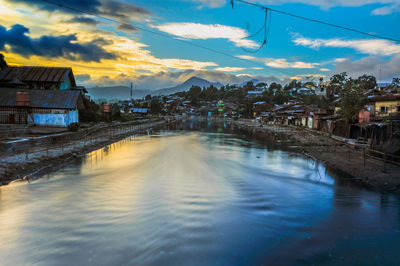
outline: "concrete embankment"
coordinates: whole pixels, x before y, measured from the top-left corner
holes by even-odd
[[[70,162],[75,158],[83,157],[87,153],[100,148],[134,134],[144,133],[153,128],[168,124],[173,120],[168,119],[157,119],[149,120],[144,123],[130,122],[101,125],[97,125],[87,129],[83,129],[77,132],[71,132],[42,136],[38,138],[22,138],[18,141],[12,141],[2,146],[2,151],[0,151],[0,185],[6,185],[15,180],[27,179],[36,174],[50,170],[56,169]]]
[[[338,173],[344,179],[349,180],[376,191],[400,194],[400,166],[382,159],[369,155],[365,148],[361,146],[348,144],[338,138],[318,131],[305,129],[299,127],[279,125],[261,125],[252,121],[245,121],[235,121],[234,123],[240,126],[242,130],[254,137],[274,142],[278,145],[288,147],[292,150],[311,157],[324,163],[328,169]]]

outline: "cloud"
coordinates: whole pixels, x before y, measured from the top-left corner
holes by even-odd
[[[137,21],[141,20],[151,15],[151,12],[141,7],[137,6],[133,4],[117,1],[109,0],[103,0],[101,6],[98,8],[98,12],[102,15],[109,16],[107,17],[112,17],[126,21],[134,20]]]
[[[124,23],[123,24],[119,24],[117,28],[117,30],[123,31],[128,33],[138,31],[140,31],[135,27],[130,24]]]
[[[296,61],[290,62],[283,58],[261,58],[252,56],[244,55],[240,55],[236,57],[247,60],[251,60],[261,62],[265,64],[267,66],[275,68],[285,68],[306,69],[310,69],[314,68],[319,65],[321,64],[317,63],[311,63],[299,61]]]
[[[330,69],[326,68],[320,68],[320,71],[327,72],[325,71],[330,71]]]
[[[200,8],[205,7],[214,8],[218,8],[224,6],[226,4],[227,0],[192,0],[192,2],[200,3]]]
[[[373,15],[387,15],[391,14],[395,12],[398,12],[400,8],[400,3],[395,4],[389,5],[374,9],[372,12]]]
[[[101,1],[97,0],[56,0],[53,2],[70,7],[73,9],[77,9],[86,11],[92,13],[97,13],[101,5]],[[7,0],[8,2],[13,3],[20,3],[31,6],[34,6],[40,9],[53,12],[54,11],[60,11],[64,13],[75,13],[77,12],[69,9],[62,9],[58,6],[49,2],[44,1],[28,0]]]
[[[78,83],[86,82],[91,80],[91,76],[88,74],[83,74],[79,75],[75,75],[75,78]]]
[[[65,23],[72,23],[83,24],[91,26],[97,26],[100,22],[92,18],[86,17],[73,17],[73,18],[63,21]]]
[[[120,75],[111,80],[109,77],[102,77],[91,81],[88,87],[97,85],[104,86],[108,86],[126,84],[133,82],[135,89],[145,89],[154,90],[176,86],[181,83],[194,76],[205,79],[212,82],[219,82],[223,84],[240,84],[249,80],[256,79],[269,83],[273,82],[286,83],[290,80],[288,79],[280,79],[275,76],[255,76],[246,74],[236,75],[218,71],[202,70],[189,70],[177,71],[165,71],[154,74],[145,74],[133,77],[124,75]]]
[[[103,39],[99,38],[87,43],[78,43],[76,35],[64,35],[56,36],[44,35],[39,38],[32,38],[27,35],[29,33],[29,29],[19,24],[15,24],[8,30],[0,24],[0,50],[10,50],[11,52],[27,56],[35,55],[47,57],[63,57],[71,59],[77,59],[88,62],[93,61],[98,62],[102,59],[114,59],[118,58],[115,54],[108,52],[101,47],[109,43]]]
[[[235,44],[236,46],[250,48],[255,48],[259,46],[258,44],[251,40],[245,39],[248,35],[246,31],[240,28],[217,24],[211,24],[189,23],[170,23],[162,25],[152,25],[159,30],[170,34],[176,36],[189,39],[226,39]]]
[[[71,8],[61,8],[56,4],[52,4],[51,2],[32,0],[6,0],[10,3],[18,3],[36,7],[41,10],[52,12],[58,12],[72,14],[76,14],[76,10],[80,10],[97,15],[105,16],[118,19],[127,22],[133,20],[139,21],[149,16],[151,16],[151,12],[141,7],[128,3],[112,0],[57,0],[51,1]]]
[[[330,74],[346,72],[352,77],[356,77],[360,76],[364,74],[373,75],[379,79],[381,74],[381,81],[390,81],[394,77],[398,77],[400,72],[400,55],[396,55],[389,59],[385,60],[378,56],[371,56],[365,57],[355,61],[351,61],[351,59],[347,59],[336,63],[336,70]]]
[[[329,9],[333,7],[341,6],[348,7],[356,7],[373,4],[380,4],[385,6],[372,10],[372,14],[379,15],[385,15],[397,12],[400,4],[400,0],[258,0],[253,2],[266,5],[279,5],[291,3],[297,3],[310,5],[317,6],[325,10]],[[203,7],[218,8],[224,6],[229,0],[190,0],[193,2],[200,3],[202,8]]]
[[[236,72],[245,70],[245,68],[237,67],[218,67],[220,68],[215,68],[216,71],[231,72]]]
[[[397,54],[400,54],[400,45],[393,42],[386,40],[370,39],[347,40],[334,38],[332,39],[314,39],[302,37],[295,37],[293,40],[294,43],[299,46],[304,46],[312,48],[317,49],[321,47],[336,48],[348,48],[353,49],[363,54],[376,55],[389,56]]]

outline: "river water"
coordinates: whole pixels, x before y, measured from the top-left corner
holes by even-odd
[[[396,196],[382,195],[343,183],[317,162],[285,151],[275,150],[254,141],[242,139],[220,130],[212,132],[179,130],[156,132],[147,136],[132,137],[88,154],[85,158],[51,174],[47,174],[27,184],[16,184],[0,188],[0,265],[221,265],[344,264],[385,264],[400,265],[400,203]]]

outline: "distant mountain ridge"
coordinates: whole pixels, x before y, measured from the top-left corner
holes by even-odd
[[[130,98],[130,87],[126,86],[111,86],[109,87],[95,87],[89,88],[87,89],[92,99],[96,99],[117,100],[129,100]],[[141,90],[133,89],[133,98],[142,98],[151,93],[151,91],[149,90]]]
[[[198,86],[202,88],[204,87],[208,87],[212,85],[217,88],[219,89],[223,86],[221,83],[217,82],[211,82],[201,78],[195,77],[191,77],[191,78],[187,80],[181,84],[178,85],[173,87],[162,89],[155,91],[153,95],[168,95],[173,94],[179,92],[187,91],[193,86]]]
[[[193,86],[198,86],[202,88],[211,86],[212,85],[219,89],[224,85],[219,82],[211,82],[205,79],[193,76],[184,82],[173,87],[166,88],[162,89],[154,90],[133,89],[133,98],[137,99],[142,98],[149,94],[153,96],[160,96],[162,95],[167,96],[179,92],[187,91]],[[119,86],[101,87],[97,86],[88,89],[89,95],[94,99],[119,100],[130,100],[130,87],[126,86]],[[249,82],[253,82],[254,86],[263,81],[257,79],[253,79],[234,85],[243,87],[245,85]]]
[[[208,87],[212,85],[218,89],[224,86],[218,82],[211,82],[201,78],[196,77],[192,77],[184,82],[173,87],[156,90],[143,90],[133,89],[133,98],[137,99],[142,98],[149,94],[153,96],[166,95],[173,94],[179,92],[187,91],[193,86],[198,86],[202,88],[204,87]],[[89,95],[94,99],[105,99],[109,100],[113,99],[118,100],[130,100],[130,87],[126,86],[119,86],[101,87],[97,86],[88,89]]]

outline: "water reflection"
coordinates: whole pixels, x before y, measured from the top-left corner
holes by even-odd
[[[159,132],[153,135],[132,137],[90,153],[82,160],[70,166],[26,184],[4,187],[0,194],[0,265],[36,264],[45,265],[65,264],[116,265],[240,265],[269,263],[280,264],[396,264],[399,260],[398,251],[400,247],[399,202],[397,198],[339,184],[326,171],[322,164],[284,151],[271,149],[269,145],[238,138],[212,125],[212,132],[187,131]]]

